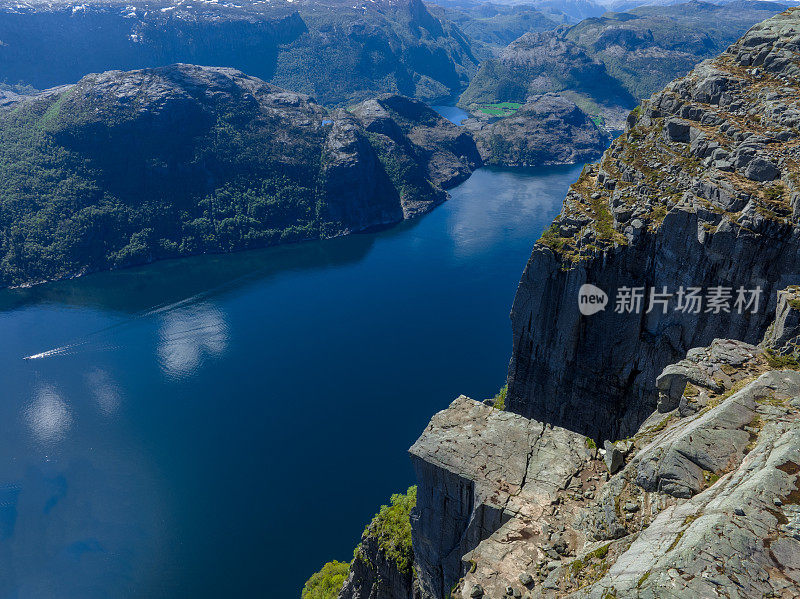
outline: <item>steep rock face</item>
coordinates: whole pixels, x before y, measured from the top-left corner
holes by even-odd
[[[509,372],[509,406],[512,411],[602,439],[624,437],[634,432],[656,405],[658,394],[653,383],[665,365],[682,357],[689,348],[706,345],[718,335],[756,343],[769,325],[777,291],[796,280],[800,273],[797,220],[798,124],[798,69],[794,58],[800,39],[797,33],[800,15],[792,9],[757,26],[717,59],[704,63],[687,76],[674,82],[631,114],[627,130],[604,155],[599,165],[587,167],[569,192],[561,215],[537,244],[524,273],[511,312],[514,346]],[[676,310],[679,287],[702,287],[704,294],[718,285],[731,289],[730,313],[716,310],[705,299],[699,312]],[[648,313],[648,297],[643,298],[639,313],[615,312],[619,290],[639,287],[673,293],[666,314],[659,303]],[[578,292],[588,282],[610,294],[606,310],[584,317],[578,309]],[[761,291],[759,310],[735,310],[738,288]]]
[[[384,131],[375,130],[375,119],[368,115],[370,104],[331,114],[308,96],[283,90],[233,69],[177,65],[155,69],[88,75],[78,83],[29,96],[6,96],[6,105],[0,108],[0,190],[0,285],[29,283],[182,255],[226,251],[338,235],[398,221],[425,212],[446,198],[444,188],[463,180],[481,160],[472,138],[418,101],[391,96],[382,97]]]
[[[387,558],[385,552],[381,552],[377,539],[366,534],[360,546],[361,555],[353,560],[349,577],[339,595],[339,599],[411,599],[415,596],[414,591],[414,578],[411,569],[401,571],[393,560]]]
[[[276,84],[312,95],[325,104],[351,104],[380,93],[399,93],[430,100],[462,92],[478,63],[464,34],[445,18],[434,17],[420,0],[381,0],[373,2],[345,2],[341,0],[301,0],[294,2],[263,2],[247,0],[235,3],[187,2],[167,0],[135,2],[95,0],[78,5],[63,1],[43,3],[0,2],[0,79],[13,83],[23,81],[40,88],[73,82],[88,72],[159,67],[178,62],[233,67]]]
[[[511,166],[520,166],[576,163],[598,157],[607,146],[607,137],[584,112],[579,109],[574,103],[555,94],[545,94],[531,98],[513,115],[492,123],[482,123],[476,119],[471,119],[463,124],[474,133],[484,163]]]
[[[466,543],[451,551],[462,552],[460,570],[448,550],[436,554],[438,569],[431,566],[431,554],[417,564],[424,597],[468,599],[509,596],[526,599],[663,597],[665,592],[689,599],[722,595],[793,598],[800,592],[800,417],[800,365],[795,358],[777,359],[777,347],[768,336],[760,346],[719,338],[708,347],[692,349],[681,363],[665,370],[681,399],[669,412],[654,412],[632,437],[597,450],[591,442],[577,434],[497,411],[462,397],[435,417],[412,450],[421,489],[429,486],[434,500],[421,509],[437,509],[438,522],[417,511],[412,519],[415,544],[442,539],[441,531],[468,530],[463,524],[490,508],[503,511]],[[774,329],[787,331],[786,340],[798,342],[797,307],[777,311]],[[425,581],[443,575],[455,586],[442,592]],[[461,485],[442,485],[442,472]],[[521,477],[523,456],[527,456],[526,476]]]
[[[415,561],[423,597],[445,598],[462,575],[470,552],[496,533],[519,540],[527,540],[540,533],[539,522],[560,488],[590,455],[582,436],[498,410],[462,396],[455,400],[449,408],[437,414],[410,451],[419,483],[417,505],[412,515],[412,533]]]

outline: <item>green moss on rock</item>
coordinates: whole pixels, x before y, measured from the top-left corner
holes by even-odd
[[[382,506],[362,535],[362,541],[367,538],[372,538],[377,540],[380,551],[390,560],[394,562],[401,573],[407,573],[411,571],[413,560],[410,517],[411,511],[416,506],[417,486],[411,486],[405,494],[395,494],[391,496],[390,504]],[[361,544],[355,551],[355,559],[364,559]]]
[[[301,599],[336,599],[338,596],[349,574],[350,564],[337,561],[332,561],[325,564],[320,571],[313,574],[305,584],[301,594]]]

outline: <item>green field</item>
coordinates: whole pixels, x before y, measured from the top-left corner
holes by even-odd
[[[499,103],[479,105],[479,111],[494,116],[506,117],[513,114],[522,106],[520,103],[508,102],[503,102]]]

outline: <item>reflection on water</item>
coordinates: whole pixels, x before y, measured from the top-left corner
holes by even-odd
[[[552,214],[560,208],[559,194],[563,184],[560,179],[542,177],[542,168],[516,169],[514,178],[504,179],[503,202],[491,201],[487,196],[487,190],[491,190],[498,177],[508,173],[502,169],[488,167],[476,171],[470,180],[474,185],[459,188],[459,208],[449,213],[447,231],[459,256],[466,259],[485,252],[486,247],[504,243],[510,239],[521,235],[529,239],[531,248],[538,235],[533,237],[529,231],[519,228],[519,223],[552,219]]]
[[[522,171],[482,169],[453,191],[451,200],[424,217],[381,232],[222,256],[203,256],[25,289],[0,292],[0,377],[3,382],[0,446],[0,598],[86,599],[260,597],[296,598],[305,579],[325,561],[350,559],[363,527],[388,496],[414,483],[406,451],[432,415],[461,393],[488,398],[502,385],[510,347],[508,309],[532,245],[555,214],[579,167]]]
[[[44,385],[36,389],[32,402],[25,408],[25,418],[35,438],[41,442],[54,442],[63,438],[71,425],[71,415],[66,402],[51,385]]]
[[[460,126],[465,119],[469,118],[469,114],[458,107],[452,106],[444,106],[439,105],[431,107],[440,114],[439,115],[453,123]]]
[[[163,323],[160,330],[158,351],[159,359],[163,369],[172,377],[177,378],[185,377],[195,372],[205,358],[220,356],[226,349],[228,337],[228,329],[221,311],[206,302],[167,312],[163,317]]]
[[[117,412],[121,404],[121,392],[109,373],[102,369],[96,368],[85,375],[86,384],[95,400],[101,413],[105,416],[112,416]]]

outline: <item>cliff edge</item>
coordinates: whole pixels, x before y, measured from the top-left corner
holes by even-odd
[[[537,243],[522,277],[512,308],[513,352],[508,374],[510,411],[579,432],[600,440],[632,435],[656,406],[655,378],[666,365],[681,358],[689,348],[707,345],[717,336],[757,343],[769,325],[777,291],[796,281],[800,271],[798,238],[800,125],[800,67],[798,63],[800,13],[793,9],[757,25],[720,57],[702,63],[686,77],[674,81],[630,114],[625,133],[614,142],[597,165],[587,166],[568,193],[562,212]],[[609,297],[605,311],[583,316],[578,305],[582,285],[591,283]],[[760,305],[735,310],[738,290],[759,290]],[[680,292],[700,288],[704,301],[698,309],[679,305]],[[727,308],[716,309],[707,298],[716,287],[733,296]],[[668,305],[650,303],[650,292],[669,295]],[[640,296],[638,304],[618,303],[629,290]]]
[[[417,506],[411,517],[417,573],[424,597],[474,599],[494,597],[555,598],[758,597],[795,598],[800,592],[800,378],[797,289],[782,291],[774,324],[759,346],[733,340],[716,338],[710,346],[693,350],[661,374],[678,403],[668,412],[654,411],[632,437],[597,447],[591,439],[570,431],[497,410],[462,396],[437,415],[411,450],[419,482]]]
[[[436,416],[410,451],[418,478],[418,504],[411,516],[416,569],[423,597],[436,598],[683,597],[794,597],[800,595],[800,535],[797,521],[800,498],[800,367],[798,214],[800,131],[800,11],[790,10],[751,29],[739,42],[641,104],[628,118],[626,130],[596,164],[587,166],[568,194],[562,213],[537,243],[521,281],[511,314],[514,339],[506,411],[462,397]]]

